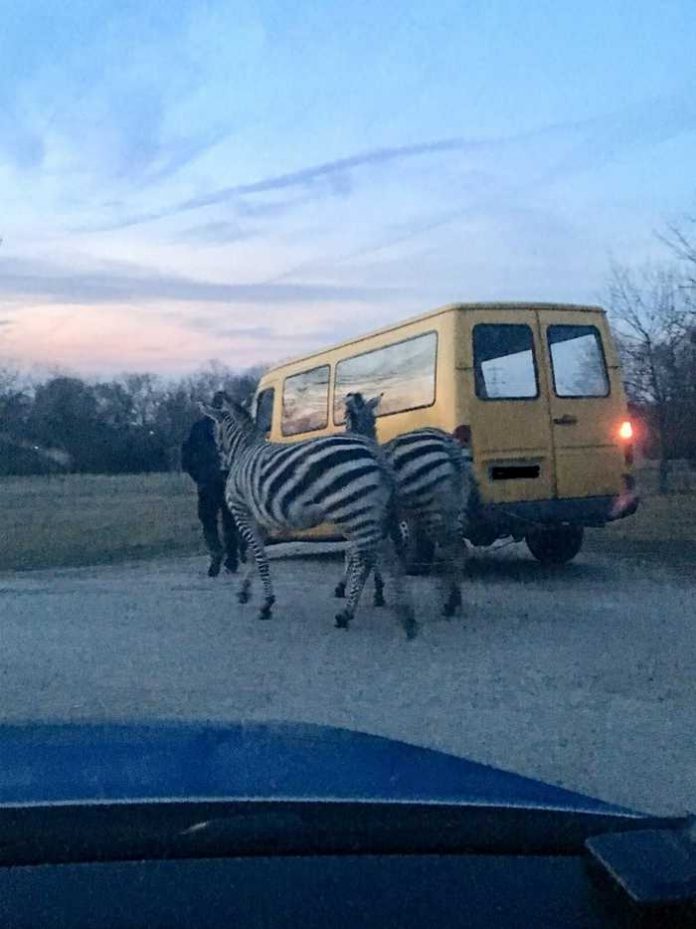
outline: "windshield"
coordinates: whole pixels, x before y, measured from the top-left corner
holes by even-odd
[[[675,813],[696,807],[696,622],[696,248],[693,0],[576,5],[405,0],[391,4],[124,0],[27,0],[5,6],[0,45],[0,721],[43,738],[41,724],[214,725],[280,722],[326,726],[409,742],[646,812]],[[126,740],[134,772],[147,772],[134,739]],[[111,789],[94,773],[94,795]]]

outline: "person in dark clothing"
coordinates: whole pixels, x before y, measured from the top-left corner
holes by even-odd
[[[236,572],[239,560],[245,561],[245,544],[239,533],[234,519],[225,502],[224,490],[228,472],[223,469],[215,440],[213,421],[206,416],[193,424],[189,436],[182,445],[181,456],[182,469],[194,480],[198,489],[198,516],[202,525],[205,542],[210,554],[209,577],[218,576],[224,558],[225,568],[231,572]],[[217,391],[213,397],[212,406],[219,408],[230,397],[223,391]],[[224,545],[220,541],[218,526],[218,515],[221,515]]]

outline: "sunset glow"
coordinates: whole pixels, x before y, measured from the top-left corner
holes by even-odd
[[[648,258],[659,249],[652,232],[668,217],[691,206],[692,166],[696,161],[696,111],[690,3],[586,4],[581,20],[562,4],[537,17],[524,15],[525,4],[402,3],[370,10],[353,4],[284,6],[271,2],[178,4],[175,17],[166,4],[82,0],[58,7],[32,0],[11,6],[0,37],[0,358],[25,366],[58,367],[89,375],[143,369],[173,374],[187,371],[215,356],[234,367],[281,359],[453,300],[508,299],[598,302],[610,257],[631,262]]]

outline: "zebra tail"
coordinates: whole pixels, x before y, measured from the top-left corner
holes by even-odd
[[[395,482],[393,482],[386,512],[385,523],[385,536],[391,540],[398,559],[404,568],[406,563],[406,548],[404,538],[401,529],[401,516],[399,504],[399,500]]]

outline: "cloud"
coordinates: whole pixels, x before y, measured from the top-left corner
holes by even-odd
[[[276,283],[306,272],[325,275],[341,264],[373,256],[464,220],[488,217],[507,218],[511,213],[523,211],[530,218],[534,213],[534,199],[554,182],[588,171],[601,168],[627,152],[657,144],[696,128],[696,95],[684,92],[644,101],[611,114],[574,123],[552,125],[542,130],[499,141],[509,143],[533,142],[536,148],[543,137],[544,151],[532,159],[532,168],[525,168],[507,182],[490,172],[469,171],[475,183],[463,185],[458,181],[448,208],[411,218],[399,227],[385,230],[370,243],[334,256],[304,261],[270,277],[269,282]],[[548,248],[553,248],[561,224],[559,218],[547,212],[542,219]]]
[[[243,227],[240,223],[233,221],[214,221],[192,226],[177,233],[172,236],[173,241],[188,243],[215,244],[220,244],[251,239],[259,233],[255,230]]]
[[[115,185],[117,197],[166,180],[227,138],[239,122],[239,114],[228,101],[216,109],[202,98],[213,89],[225,63],[225,48],[244,42],[244,11],[226,13],[226,4],[213,0],[202,5],[194,0],[179,0],[175,16],[165,4],[99,0],[73,0],[67,5],[39,0],[25,0],[3,23],[2,54],[0,58],[0,158],[24,173],[47,166],[47,177],[60,177],[61,192],[74,191],[76,198],[95,206],[94,190],[104,194],[104,185]],[[233,20],[237,32],[220,42],[220,11]]]
[[[542,176],[547,181],[603,166],[620,157],[626,152],[658,144],[696,129],[696,87],[684,92],[662,96],[638,103],[606,116],[597,117],[568,127],[569,148],[556,159],[550,171]]]
[[[345,195],[353,189],[349,172],[357,168],[379,165],[432,154],[485,147],[493,143],[456,137],[423,143],[376,149],[339,159],[310,166],[296,171],[269,177],[252,183],[232,185],[192,198],[186,199],[171,207],[132,215],[97,228],[91,231],[105,231],[130,227],[207,207],[238,201],[250,196],[300,188],[310,191]]]
[[[183,137],[159,143],[153,162],[142,175],[141,182],[150,185],[154,184],[166,179],[206,153],[226,139],[233,131],[232,125],[207,130],[191,137]]]
[[[259,303],[263,304],[377,300],[395,295],[398,291],[389,288],[343,287],[320,283],[284,284],[236,284],[205,281],[120,262],[96,262],[90,267],[83,267],[70,274],[63,266],[40,260],[1,258],[0,263],[0,294],[7,298],[30,298],[53,302],[82,305],[114,303],[168,301],[215,303]]]
[[[625,151],[660,142],[693,129],[696,125],[696,108],[690,88],[682,92],[650,99],[604,116],[574,122],[553,124],[525,132],[491,139],[480,139],[457,136],[418,143],[372,149],[345,157],[308,166],[295,171],[269,176],[253,182],[225,186],[160,209],[132,214],[103,225],[93,231],[105,231],[126,228],[210,207],[233,203],[243,209],[242,203],[255,196],[301,189],[305,192],[299,203],[321,196],[349,195],[353,191],[355,170],[390,164],[396,164],[415,159],[463,152],[491,157],[495,154],[522,144],[543,142],[546,147],[540,160],[546,167],[546,179],[567,175],[601,165],[618,157]]]
[[[219,338],[240,339],[266,343],[297,343],[302,344],[329,343],[337,339],[336,328],[330,329],[326,328],[311,330],[301,327],[294,331],[289,332],[269,326],[251,326],[247,327],[231,325],[223,318],[205,318],[193,317],[183,321],[187,328],[213,335]]]

